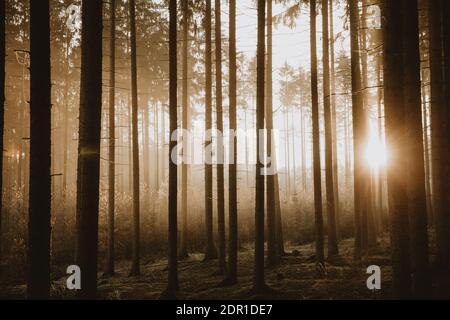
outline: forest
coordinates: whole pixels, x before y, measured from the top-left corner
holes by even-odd
[[[450,0],[4,0],[0,0],[0,217],[0,300],[95,300],[244,300],[263,299],[286,300],[333,300],[450,299],[450,139]]]

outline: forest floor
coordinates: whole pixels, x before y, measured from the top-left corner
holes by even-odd
[[[319,274],[316,269],[314,250],[314,244],[302,246],[286,246],[287,255],[283,257],[278,267],[266,269],[266,282],[274,291],[265,296],[255,296],[251,294],[253,275],[253,247],[245,246],[240,249],[238,260],[239,284],[228,287],[219,287],[223,277],[217,274],[217,260],[204,262],[202,253],[192,253],[188,259],[179,262],[179,276],[180,290],[179,299],[199,300],[274,299],[287,299],[291,300],[314,299],[384,299],[390,297],[391,271],[388,238],[383,238],[379,241],[377,249],[371,252],[370,257],[360,266],[356,266],[353,262],[353,239],[342,240],[340,244],[340,255],[333,261],[328,261],[326,265],[326,272]],[[117,264],[117,274],[110,278],[105,278],[100,275],[98,290],[100,299],[120,300],[125,299],[158,299],[166,287],[167,275],[167,259],[161,259],[141,266],[141,277],[128,277],[129,262],[124,261]],[[367,279],[370,275],[365,272],[370,265],[379,265],[382,273],[382,289],[376,292],[368,290],[366,284]],[[20,299],[25,298],[25,285],[0,288],[0,298],[7,299]],[[52,289],[52,297],[56,299],[70,299],[73,293],[65,288],[66,277],[53,282]]]

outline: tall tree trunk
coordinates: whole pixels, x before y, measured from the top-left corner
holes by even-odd
[[[425,182],[425,169],[422,125],[420,62],[419,35],[419,18],[417,1],[402,0],[403,32],[403,50],[405,109],[406,137],[408,145],[407,156],[407,178],[411,234],[411,246],[413,291],[416,298],[430,298],[431,284],[428,254],[427,212]]]
[[[360,38],[361,40],[360,44],[362,75],[362,88],[363,112],[360,119],[362,144],[363,143],[362,159],[364,159],[368,138],[368,124],[370,109],[368,87],[369,78],[368,69],[368,61],[369,57],[368,53],[367,36],[367,14],[368,0],[362,0],[362,14],[360,18]],[[373,234],[372,230],[370,205],[371,201],[370,184],[370,176],[371,170],[367,165],[366,160],[362,166],[363,174],[361,178],[362,196],[361,205],[361,243],[363,255],[367,258],[369,247],[371,246],[370,235]]]
[[[49,1],[43,1],[31,0],[30,5],[30,74],[31,78],[30,105],[30,182],[28,236],[28,272],[27,293],[28,299],[42,299],[49,298],[50,290],[50,270],[51,196],[51,83]]]
[[[184,136],[189,128],[188,120],[189,118],[188,73],[188,55],[189,41],[188,37],[189,35],[188,31],[189,26],[188,23],[189,15],[188,0],[182,0],[183,20],[183,39],[184,37],[183,46],[183,83],[182,87],[183,93],[182,92],[183,116],[182,121],[183,127],[183,152],[182,175],[182,190],[181,199],[182,205],[181,209],[182,225],[181,240],[179,258],[184,259],[188,257],[187,242],[188,244],[188,199],[187,195],[188,175],[188,166],[186,162],[189,152],[187,151],[189,146],[188,141],[188,136]]]
[[[323,85],[325,129],[325,162],[327,209],[327,213],[328,219],[327,223],[328,229],[328,256],[331,257],[338,254],[335,211],[335,197],[333,175],[333,154],[332,121],[331,109],[330,88],[330,77],[329,54],[329,34],[328,30],[329,26],[328,21],[328,0],[322,0],[322,8],[323,58]]]
[[[150,124],[149,117],[150,117],[149,113],[150,113],[149,101],[148,96],[145,100],[145,104],[143,108],[142,115],[142,124],[143,124],[142,128],[143,150],[143,182],[144,186],[148,189],[150,188],[150,144],[151,146],[149,134]],[[149,194],[147,191],[145,198],[148,198]]]
[[[137,68],[136,45],[136,32],[135,9],[135,0],[130,0],[129,4],[130,24],[130,37],[131,59],[131,87],[132,109],[132,149],[133,171],[133,193],[132,191],[133,201],[132,209],[133,215],[133,228],[132,251],[132,264],[130,274],[132,276],[138,276],[140,273],[140,215],[139,172],[139,152],[138,129],[138,104],[137,81]]]
[[[443,70],[443,59],[442,55],[443,51],[442,16],[443,1],[429,1],[430,51],[431,94],[431,116],[432,170],[434,215],[435,219],[436,233],[436,243],[437,251],[436,264],[438,268],[443,274],[446,268],[450,263],[450,247],[446,237],[448,237],[449,207],[446,201],[446,194],[448,187],[446,176],[447,157],[446,142],[448,138],[446,134],[447,129],[446,116]]]
[[[264,126],[265,94],[265,40],[266,0],[258,0],[257,5],[258,22],[257,41],[257,97],[256,120],[256,133],[257,137],[256,156],[255,185],[256,185],[255,202],[255,252],[254,271],[253,290],[257,293],[264,291],[266,286],[265,282],[264,267],[264,227],[265,187],[263,171],[263,157],[265,154],[264,149],[264,141],[261,136]]]
[[[168,156],[169,166],[169,184],[168,207],[169,229],[168,228],[169,242],[168,269],[168,284],[166,292],[162,295],[166,298],[175,298],[175,292],[179,289],[178,278],[177,243],[177,205],[178,192],[177,189],[177,165],[174,161],[178,159],[171,159],[172,152],[175,152],[177,145],[177,141],[170,139]],[[177,130],[177,53],[177,4],[176,0],[170,0],[169,5],[170,20],[169,29],[169,69],[170,77],[169,92],[170,130],[171,134]]]
[[[131,98],[131,94],[128,94],[127,100],[128,110],[128,174],[129,194],[131,197],[133,190],[133,148],[132,137],[133,133],[132,126],[132,115]]]
[[[424,151],[425,173],[426,199],[427,203],[428,222],[429,226],[433,224],[433,208],[431,199],[432,195],[431,182],[430,150],[429,135],[429,129],[430,125],[428,119],[428,111],[427,92],[425,84],[422,84],[421,94],[422,98],[422,108],[423,126],[424,130],[423,131]],[[425,79],[424,73],[422,69],[422,79]]]
[[[310,36],[311,58],[311,78],[312,112],[313,149],[314,190],[315,220],[316,260],[318,267],[323,267],[325,262],[324,259],[324,233],[323,226],[322,203],[321,171],[320,156],[320,139],[319,118],[318,85],[317,51],[316,20],[316,0],[311,0],[310,3]]]
[[[236,50],[236,0],[230,0],[229,5],[229,87],[230,129],[232,132],[232,136],[230,139],[230,154],[229,175],[229,234],[228,257],[228,274],[225,282],[230,285],[237,283],[237,266],[238,244],[238,224],[237,191],[237,137],[235,133],[237,129],[237,73]]]
[[[330,43],[329,41],[330,46],[329,50],[330,54],[330,76],[331,98],[332,135],[333,139],[333,178],[334,200],[335,208],[336,232],[338,241],[340,237],[340,214],[339,187],[338,165],[339,165],[338,157],[337,142],[337,110],[336,87],[335,64],[335,46],[334,23],[333,0],[329,0],[329,22],[330,28],[329,33]]]
[[[393,290],[396,298],[409,298],[411,294],[411,271],[409,251],[409,232],[408,205],[406,177],[406,160],[404,156],[406,150],[405,145],[406,141],[405,136],[405,100],[403,94],[403,81],[404,73],[402,54],[402,2],[397,0],[385,0],[384,50],[384,77],[385,99],[386,129],[386,136],[387,142],[390,147],[390,159],[387,171],[389,202],[393,272]]]
[[[155,151],[155,164],[156,162],[155,169],[155,188],[156,192],[159,192],[160,179],[159,160],[160,147],[159,138],[159,117],[158,108],[158,104],[157,101],[154,105],[154,131]]]
[[[68,141],[69,119],[69,71],[70,61],[69,50],[70,46],[69,29],[66,33],[66,46],[65,77],[64,82],[65,86],[64,91],[64,118],[62,146],[63,150],[63,165],[62,198],[64,209],[67,205],[66,200],[67,195],[68,171],[68,161],[69,145]],[[62,213],[65,214],[65,212]]]
[[[110,0],[110,16],[109,49],[110,53],[109,70],[109,136],[108,183],[108,212],[107,235],[108,244],[107,249],[107,265],[105,271],[106,275],[113,275],[115,271],[114,264],[114,260],[115,256],[114,251],[114,233],[115,223],[114,219],[115,213],[115,140],[115,82],[116,82],[115,75],[115,39],[116,17],[115,11],[116,7],[116,0]]]
[[[266,77],[266,117],[267,139],[267,156],[271,157],[275,154],[275,150],[271,150],[274,145],[272,140],[273,122],[273,103],[272,90],[273,86],[272,81],[272,44],[273,40],[272,33],[272,0],[267,0],[267,54]],[[275,179],[276,172],[267,174],[266,178],[267,188],[267,229],[268,233],[267,240],[268,253],[267,258],[267,266],[273,266],[278,264],[279,257],[277,253],[276,230],[276,218],[275,214],[276,210],[275,205]],[[270,167],[276,170],[276,165],[273,160]]]
[[[212,147],[211,135],[212,123],[212,42],[211,38],[212,34],[211,21],[211,0],[206,0],[205,19],[205,35],[206,39],[205,50],[205,76],[206,80],[205,97],[205,128],[206,132],[205,137],[205,150]],[[206,236],[206,241],[205,260],[208,260],[217,258],[217,250],[214,244],[213,229],[213,177],[212,158],[211,153],[206,154],[205,163],[205,214]]]
[[[5,101],[5,53],[6,55],[5,46],[6,42],[5,41],[6,36],[5,33],[5,1],[1,1],[0,6],[0,150],[4,150],[4,123]],[[2,228],[3,214],[2,216],[3,208],[3,164],[4,156],[3,158],[3,151],[0,155],[0,263],[2,263],[2,241],[3,235]]]
[[[355,246],[354,257],[356,262],[360,262],[362,254],[362,244],[361,225],[362,211],[364,207],[363,199],[364,195],[362,188],[364,184],[364,164],[363,129],[361,125],[364,120],[364,109],[362,97],[362,86],[360,62],[360,51],[358,35],[358,19],[359,15],[358,8],[358,0],[349,0],[350,29],[351,47],[352,102],[353,127],[354,173],[354,203],[355,225]]]
[[[383,94],[382,82],[383,62],[383,55],[381,52],[377,58],[377,84],[379,87],[378,91],[377,104],[377,115],[378,119],[377,124],[378,137],[379,143],[383,142],[383,116],[382,112]],[[378,169],[376,180],[377,188],[377,206],[380,224],[380,231],[382,232],[387,229],[385,227],[386,214],[384,209],[384,205],[383,194],[384,189],[383,187],[385,179],[385,166]],[[379,40],[380,44],[383,41],[380,33],[379,36]]]
[[[218,132],[217,139],[217,198],[218,232],[218,254],[219,272],[223,274],[226,270],[226,258],[225,227],[225,209],[224,196],[225,192],[224,187],[224,175],[223,134],[222,87],[222,54],[221,11],[221,0],[215,0],[215,55],[216,77],[216,123]]]
[[[95,298],[97,286],[97,258],[99,203],[99,183],[100,149],[102,86],[102,1],[82,0],[82,46],[80,96],[79,135],[77,183],[77,207],[76,216],[77,236],[76,263],[81,269],[83,273],[81,279],[81,298]]]
[[[448,18],[450,13],[450,4],[446,1],[442,1],[443,5],[442,13],[443,17],[443,38],[444,60],[445,86],[444,90],[445,94],[445,108],[446,112],[445,116],[446,126],[446,133],[447,139],[445,140],[447,143],[444,148],[444,152],[446,153],[445,164],[445,169],[444,176],[447,177],[450,175],[450,143],[448,140],[448,135],[450,131],[450,22]],[[450,259],[450,191],[448,187],[445,189],[446,211],[442,213],[441,224],[443,243],[441,246],[444,265],[444,270],[447,275],[446,281],[443,287],[448,287],[450,283]],[[448,178],[447,180],[447,186],[448,184]]]

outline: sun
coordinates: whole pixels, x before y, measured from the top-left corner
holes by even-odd
[[[383,144],[379,139],[376,130],[375,131],[371,125],[371,127],[368,142],[367,141],[365,156],[366,154],[366,160],[369,166],[373,169],[378,169],[382,167],[386,164],[387,154],[386,148]]]

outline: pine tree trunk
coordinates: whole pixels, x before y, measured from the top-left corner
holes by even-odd
[[[411,233],[411,246],[413,290],[416,298],[429,298],[431,291],[431,283],[428,256],[427,209],[425,182],[425,171],[423,137],[422,126],[420,60],[419,37],[419,18],[417,1],[402,0],[403,7],[402,11],[403,21],[403,43],[405,110],[406,136],[408,144],[407,157],[407,178]]]
[[[264,128],[265,94],[265,42],[266,0],[258,0],[257,5],[258,22],[257,43],[257,99],[256,122],[256,132],[257,140],[255,180],[256,191],[255,216],[255,250],[254,273],[253,290],[257,293],[263,292],[265,288],[264,261],[264,225],[265,187],[263,171],[263,160],[261,155],[265,155],[264,148],[264,141],[260,134]]]
[[[177,146],[177,142],[170,139],[168,156],[169,166],[169,188],[168,205],[169,227],[168,231],[169,237],[168,273],[168,284],[165,296],[168,298],[175,298],[175,292],[179,289],[178,278],[177,243],[177,200],[178,196],[177,185],[177,168],[176,159],[172,159],[171,155]],[[169,5],[170,20],[169,29],[169,58],[170,66],[169,70],[170,74],[169,97],[170,129],[171,133],[177,131],[177,54],[177,4],[176,0],[170,0]]]
[[[367,143],[368,116],[370,111],[368,87],[369,76],[368,73],[368,60],[367,29],[367,10],[368,4],[367,0],[362,0],[362,14],[360,18],[360,26],[361,30],[360,35],[361,42],[360,43],[362,75],[362,88],[363,112],[360,119],[361,132],[360,133],[362,139],[362,166],[361,189],[362,187],[361,212],[361,243],[363,255],[367,257],[369,248],[371,245],[370,236],[372,232],[370,204],[371,203],[370,182],[370,173],[371,169],[367,166],[367,162],[364,161],[365,154],[364,154]]]
[[[237,73],[236,50],[236,0],[230,0],[229,5],[229,77],[229,81],[230,129],[233,133],[230,143],[229,185],[229,234],[228,257],[228,273],[226,281],[229,285],[237,283],[237,267],[238,245],[238,218],[237,195],[237,137],[234,133],[237,129]]]
[[[148,97],[145,100],[145,105],[142,112],[143,116],[142,122],[143,124],[142,128],[143,142],[143,177],[144,185],[148,191],[150,187],[150,178],[151,180],[150,171],[151,166],[150,163],[150,137],[149,131],[150,127],[150,123],[149,119],[150,115],[150,111]],[[148,192],[145,196],[145,198],[148,198],[149,194]]]
[[[154,131],[155,151],[155,181],[155,192],[159,192],[160,179],[159,160],[160,147],[159,142],[159,118],[158,107],[158,103],[156,102],[154,106]]]
[[[69,30],[66,33],[66,47],[65,76],[64,85],[65,83],[64,94],[64,121],[62,145],[63,151],[63,165],[62,198],[64,209],[67,206],[66,201],[67,192],[68,174],[68,156],[69,146],[68,141],[69,119],[69,67],[70,63],[69,50],[70,43],[69,34]],[[65,214],[65,212],[62,213]]]
[[[361,91],[362,91],[362,86],[360,62],[360,51],[358,33],[358,23],[359,19],[358,6],[358,0],[349,0],[350,29],[351,47],[352,103],[353,126],[354,174],[354,203],[355,225],[355,246],[354,257],[356,262],[360,262],[362,255],[362,237],[361,230],[362,212],[364,205],[362,201],[364,193],[362,189],[363,185],[363,166],[364,152],[361,122],[364,117],[364,109]]]
[[[132,264],[130,274],[132,276],[138,276],[140,273],[140,198],[139,189],[140,183],[139,178],[139,156],[138,121],[138,104],[137,81],[137,68],[136,45],[136,32],[135,9],[135,0],[130,0],[129,4],[130,24],[130,36],[131,58],[131,88],[132,110],[132,150],[133,172],[132,204],[133,220],[132,254]]]
[[[206,39],[205,50],[205,76],[206,80],[205,97],[205,128],[206,132],[205,137],[205,150],[212,145],[211,137],[212,121],[212,42],[211,38],[212,34],[211,21],[211,0],[206,0],[205,21],[205,35]],[[213,229],[213,172],[211,155],[206,154],[205,163],[205,214],[206,236],[206,241],[205,260],[208,260],[217,258],[217,251],[214,244]]]
[[[316,0],[310,0],[310,18],[311,22],[310,31],[311,61],[311,76],[312,98],[312,120],[313,142],[313,154],[314,188],[315,219],[316,261],[318,265],[324,266],[324,233],[322,209],[322,198],[321,175],[320,152],[320,139],[319,118],[318,77],[317,58],[316,13]]]
[[[86,299],[95,298],[97,286],[97,258],[99,203],[99,183],[100,147],[102,88],[102,1],[83,0],[82,5],[82,46],[80,96],[79,135],[77,183],[77,209],[76,218],[77,234],[76,263],[81,269],[83,273],[81,279],[81,297]]]
[[[433,208],[431,199],[432,195],[431,182],[430,150],[429,135],[429,128],[428,113],[427,92],[426,87],[423,83],[421,88],[422,96],[422,108],[423,126],[424,130],[423,134],[424,148],[425,174],[426,197],[427,201],[428,224],[432,226],[434,221],[433,216]],[[422,79],[425,79],[424,73],[422,69]]]
[[[443,59],[442,54],[443,50],[442,17],[443,1],[429,1],[430,51],[431,96],[431,120],[432,168],[433,196],[434,211],[436,234],[436,244],[437,250],[436,265],[443,275],[446,265],[448,268],[450,261],[450,244],[445,240],[448,235],[449,207],[445,197],[448,190],[448,183],[446,177],[447,156],[446,143],[448,137],[446,133],[447,129],[446,117],[445,98],[443,71]]]
[[[444,101],[446,113],[444,114],[446,135],[445,136],[445,144],[442,151],[444,155],[442,159],[444,168],[443,177],[448,177],[450,174],[450,143],[448,139],[448,135],[450,131],[450,50],[450,23],[449,19],[450,9],[450,4],[446,1],[442,0],[442,14],[443,32],[442,36],[444,53],[443,57],[445,80],[444,79],[445,86],[443,90],[445,94]],[[444,199],[445,203],[444,211],[441,213],[439,233],[441,233],[441,244],[439,244],[440,249],[439,249],[443,264],[443,274],[447,274],[445,285],[443,282],[443,288],[450,286],[450,201],[450,192],[448,179],[442,179],[447,181],[444,189],[445,193],[442,195]]]
[[[105,272],[106,275],[113,275],[115,271],[114,264],[115,255],[114,252],[114,247],[115,209],[115,140],[115,81],[115,49],[116,43],[115,39],[116,17],[115,11],[116,1],[112,0],[110,2],[110,15],[109,52],[110,56],[109,67],[109,126],[108,171],[108,210],[107,233],[107,239],[108,243],[107,250],[107,264]]]
[[[225,231],[225,209],[224,196],[225,192],[224,187],[224,170],[223,161],[224,157],[223,152],[223,132],[222,89],[222,54],[221,11],[221,0],[215,0],[215,44],[216,88],[216,126],[219,133],[217,137],[217,198],[218,232],[218,256],[219,272],[223,274],[226,270],[226,254]]]
[[[391,231],[391,239],[393,271],[393,289],[395,298],[409,298],[411,294],[411,271],[409,249],[410,245],[409,238],[408,203],[406,178],[406,159],[405,154],[407,150],[405,146],[406,141],[405,136],[405,102],[403,94],[403,78],[404,72],[402,56],[402,2],[397,0],[385,0],[384,49],[384,74],[386,129],[386,137],[387,143],[390,147],[389,162],[387,169],[387,174]]]
[[[266,77],[266,117],[267,139],[267,157],[274,157],[275,151],[271,149],[274,145],[272,141],[273,117],[272,76],[272,26],[272,0],[267,0],[267,54]],[[278,264],[277,244],[276,233],[275,183],[275,176],[276,172],[266,175],[267,189],[267,229],[268,233],[267,238],[267,243],[268,251],[267,262],[268,266],[274,266]],[[272,159],[271,165],[274,169],[276,165]]]
[[[331,97],[331,107],[333,147],[333,177],[334,199],[335,209],[336,231],[337,239],[340,240],[340,216],[339,179],[338,167],[339,163],[338,159],[337,134],[337,114],[336,87],[335,64],[335,46],[334,23],[333,0],[329,0],[329,19],[330,31],[329,29],[330,43],[329,41],[330,47],[329,49],[330,53],[330,75]]]
[[[183,124],[183,134],[186,133],[189,128],[188,120],[189,116],[188,76],[188,54],[189,44],[188,21],[189,17],[188,6],[188,0],[182,0],[183,20],[183,36],[184,40],[183,45],[183,81],[182,92],[183,114],[182,122]],[[181,240],[179,256],[180,259],[184,259],[188,257],[187,242],[188,244],[188,232],[187,228],[188,224],[188,200],[187,196],[188,172],[188,166],[185,162],[187,159],[189,145],[187,140],[189,136],[183,136],[183,152],[182,175],[182,189],[181,200],[182,204],[181,211],[182,225]]]
[[[49,298],[50,290],[50,270],[51,198],[51,82],[49,2],[33,0],[30,4],[30,79],[31,90],[30,95],[30,181],[28,236],[28,262],[29,266],[27,286],[27,295],[29,299],[44,299]]]
[[[4,150],[4,123],[5,101],[5,55],[6,51],[5,32],[5,1],[0,2],[0,150]],[[0,263],[2,263],[2,242],[3,234],[2,229],[3,223],[3,198],[4,197],[0,196]],[[4,163],[3,151],[0,155],[0,194],[3,195],[3,161]]]
[[[339,252],[337,243],[335,201],[333,170],[333,138],[330,91],[329,40],[329,34],[328,30],[329,26],[328,21],[328,0],[322,0],[322,7],[323,59],[323,70],[324,74],[323,79],[324,108],[325,128],[325,162],[327,209],[327,213],[328,219],[327,223],[328,229],[328,257],[336,256]]]

